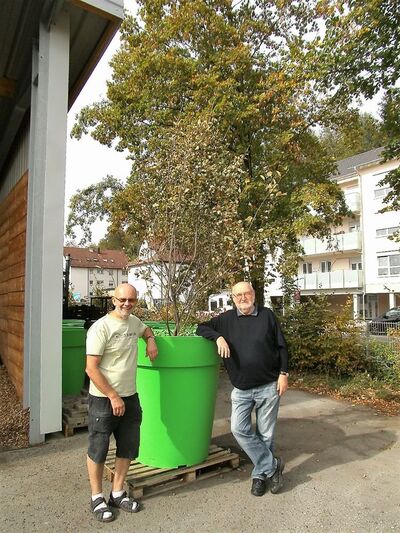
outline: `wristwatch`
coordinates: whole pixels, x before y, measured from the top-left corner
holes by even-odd
[[[283,375],[287,377],[289,376],[289,373],[288,372],[280,371],[280,375]]]

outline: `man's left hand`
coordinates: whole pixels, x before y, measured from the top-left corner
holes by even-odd
[[[158,350],[155,339],[152,337],[148,339],[147,338],[146,354],[150,359],[151,361],[155,360],[158,354]]]
[[[287,391],[288,387],[288,376],[281,374],[280,373],[277,383],[277,388],[279,395],[279,396],[283,396],[283,394]]]

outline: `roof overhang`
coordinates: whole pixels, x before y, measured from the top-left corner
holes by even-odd
[[[40,23],[48,27],[56,20],[60,10],[67,9],[70,15],[70,37],[69,96],[69,106],[72,105],[118,29],[123,17],[123,0],[2,0],[0,7],[0,182],[3,168],[23,122],[28,119],[31,100],[32,70],[32,51],[33,43],[38,40]]]

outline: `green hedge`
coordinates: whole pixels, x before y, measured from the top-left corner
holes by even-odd
[[[287,309],[280,319],[285,336],[288,343],[291,359],[291,368],[300,372],[309,372],[326,373],[341,376],[350,376],[368,369],[368,362],[362,330],[352,318],[351,313],[351,302],[347,303],[345,307],[339,312],[333,308],[326,296],[321,295],[310,298]]]

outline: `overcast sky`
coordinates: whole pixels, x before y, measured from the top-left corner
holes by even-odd
[[[69,112],[68,117],[68,129],[66,175],[66,189],[65,193],[66,203],[66,216],[68,216],[68,207],[71,196],[77,191],[99,181],[108,174],[123,179],[129,174],[131,162],[127,161],[125,155],[112,149],[108,148],[93,140],[90,136],[86,135],[80,140],[71,139],[69,133],[74,123],[76,114],[86,105],[91,104],[103,98],[106,93],[106,80],[111,77],[111,70],[109,66],[109,61],[119,46],[119,34],[117,34],[91,76]],[[93,228],[93,241],[96,242],[104,236],[106,228],[106,223],[98,223]],[[363,106],[362,110],[377,115],[377,102],[381,99],[377,98]],[[126,9],[133,11],[135,6],[135,0],[124,0]]]

